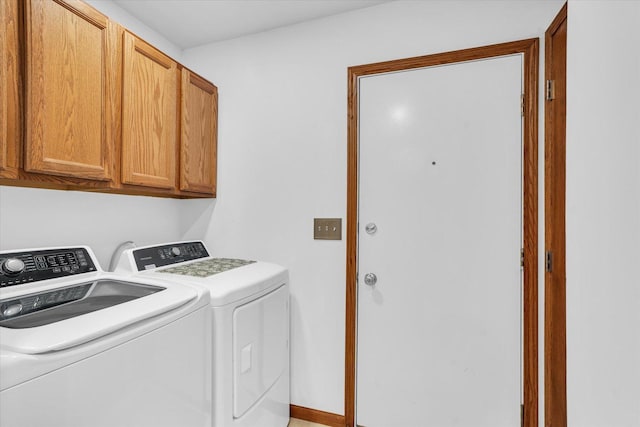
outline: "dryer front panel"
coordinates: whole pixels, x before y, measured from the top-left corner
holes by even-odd
[[[234,418],[239,418],[247,412],[276,382],[288,367],[289,314],[288,305],[289,294],[287,286],[283,285],[277,289],[255,300],[236,308],[233,314],[233,402]]]

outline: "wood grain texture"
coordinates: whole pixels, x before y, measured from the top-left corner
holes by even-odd
[[[537,286],[538,246],[537,228],[538,224],[538,81],[539,43],[537,38],[424,56],[350,67],[348,71],[348,152],[347,210],[346,301],[345,364],[345,424],[349,427],[355,427],[355,405],[357,313],[357,275],[358,176],[358,79],[364,76],[515,54],[524,54],[524,67],[523,174],[523,241],[524,249],[523,298],[523,398],[525,427],[537,427],[538,423],[538,290]]]
[[[180,189],[184,191],[191,191],[205,194],[216,197],[217,146],[217,89],[214,85],[184,67],[182,71],[181,94],[181,127],[180,150]]]
[[[533,39],[524,49],[524,108],[523,133],[523,243],[524,255],[523,278],[523,427],[537,427],[539,422],[538,405],[539,370],[538,363],[538,344],[539,340],[538,325],[538,114],[539,44],[538,39]]]
[[[108,181],[89,180],[82,178],[77,178],[47,174],[26,172],[20,168],[15,177],[8,179],[0,179],[0,184],[10,186],[40,188],[67,190],[91,191],[98,190],[110,190],[112,187]]]
[[[554,100],[545,100],[545,249],[553,253],[552,270],[545,273],[545,427],[567,427],[566,367],[566,217],[566,97],[567,7],[566,3],[545,33],[545,79],[554,81]]]
[[[19,33],[20,12],[18,0],[1,0],[0,5],[0,85],[1,89],[0,102],[0,177],[7,178],[15,178],[18,172],[22,122],[21,107],[21,91],[22,87]]]
[[[290,405],[290,414],[291,418],[296,418],[302,420],[321,424],[332,427],[345,427],[345,417],[340,415],[295,405]]]
[[[122,114],[122,158],[121,169],[122,183],[168,189],[176,189],[177,119],[177,104],[178,76],[177,63],[142,40],[128,32],[124,34],[124,60]]]
[[[112,142],[111,153],[113,161],[111,163],[111,175],[112,179],[110,183],[112,188],[121,188],[122,129],[122,99],[123,77],[123,48],[124,28],[113,21],[109,21],[108,24],[110,28],[109,33],[110,36],[107,41],[109,45],[109,50],[114,53],[110,58],[109,70],[118,70],[114,73],[107,73],[105,77],[108,87],[115,88],[112,98],[112,102],[108,104],[109,109],[105,110],[110,124],[107,128],[106,133],[107,140]]]
[[[116,55],[113,29],[106,17],[82,2],[61,0],[31,0],[26,3],[26,111],[25,171],[106,181],[111,179],[115,143],[112,137],[113,118],[109,113],[114,107],[117,89],[106,76],[118,74],[119,70],[113,67],[112,57]]]
[[[180,107],[179,90],[179,71],[174,61],[143,41],[135,45],[137,53],[150,61],[155,58],[158,65],[172,72],[176,87],[166,104],[173,104],[173,151],[166,169],[173,171],[172,184],[147,186],[121,182],[121,170],[123,123],[122,99],[123,87],[123,47],[124,29],[88,5],[79,0],[3,0],[0,4],[1,35],[0,40],[0,81],[2,89],[0,104],[0,184],[12,186],[107,192],[161,197],[190,198],[210,197],[215,195],[215,142],[211,155],[214,166],[213,174],[206,177],[211,182],[206,190],[190,177],[192,183],[180,191],[174,184],[179,172],[179,130],[177,112]],[[194,74],[190,82],[210,96],[218,94],[215,86]],[[189,169],[195,173],[205,168],[196,162],[196,166]],[[207,128],[218,125],[215,120],[203,125]],[[29,87],[29,93],[23,93],[23,87]],[[195,158],[195,150],[191,150],[190,157]],[[24,125],[26,138],[21,138]],[[29,84],[23,84],[23,75]]]
[[[111,186],[108,182],[100,181],[92,181],[80,178],[62,177],[51,175],[30,173],[19,170],[17,178],[4,178],[0,177],[0,185],[18,187],[82,191],[131,195],[170,198],[190,199],[193,198],[206,198],[211,197],[204,194],[180,192],[176,190],[171,191],[164,189],[158,189],[150,187],[138,186]]]
[[[347,427],[354,427],[356,415],[355,411],[356,405],[356,374],[357,362],[356,358],[357,336],[357,261],[358,217],[358,155],[359,151],[358,138],[358,79],[360,75],[352,66],[348,71],[348,163],[347,206],[346,247],[346,307],[345,320],[346,324],[345,339],[345,423]]]

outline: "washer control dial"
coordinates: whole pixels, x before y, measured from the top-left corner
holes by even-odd
[[[19,274],[24,271],[25,267],[25,263],[21,260],[17,258],[8,258],[2,262],[1,268],[3,273],[9,276],[14,276]]]
[[[179,247],[173,247],[172,246],[171,251],[172,256],[179,256],[181,255],[181,251]]]

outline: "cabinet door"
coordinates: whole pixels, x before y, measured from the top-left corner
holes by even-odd
[[[79,1],[71,0],[29,0],[26,4],[26,66],[27,70],[26,137],[25,170],[33,172],[106,181],[111,179],[113,163],[116,132],[115,113],[117,99],[118,47],[117,26],[91,7]]]
[[[215,196],[216,188],[217,131],[217,89],[214,85],[186,69],[182,69],[181,115],[180,190],[203,193]]]
[[[0,177],[7,178],[13,178],[17,175],[18,161],[18,148],[20,141],[20,85],[18,35],[18,0],[1,0],[0,5],[0,85],[2,92],[0,99]]]
[[[177,84],[178,74],[176,62],[145,42],[125,31],[124,47],[123,104],[122,127],[122,183],[159,188],[174,189],[176,185],[177,129]]]

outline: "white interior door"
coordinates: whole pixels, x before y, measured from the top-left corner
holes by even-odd
[[[357,424],[368,427],[515,427],[520,425],[521,379],[521,274],[520,259],[522,220],[522,131],[521,100],[523,77],[522,55],[516,55],[359,78],[359,218],[358,263]],[[377,275],[376,285],[364,284],[367,272]],[[378,230],[370,235],[364,228],[371,222]]]

